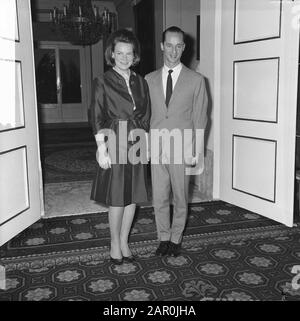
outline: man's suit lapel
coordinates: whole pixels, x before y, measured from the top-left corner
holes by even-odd
[[[163,89],[162,74],[163,68],[159,69],[156,76],[154,80],[157,88],[158,96],[159,94],[159,100],[163,103],[160,105],[162,105],[165,112],[167,109],[167,107],[165,103],[165,97]]]

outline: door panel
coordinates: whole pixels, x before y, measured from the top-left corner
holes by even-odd
[[[275,195],[276,169],[276,157],[277,143],[274,141],[258,138],[233,135],[233,143],[232,147],[233,151],[232,178],[232,189],[272,202],[276,202]],[[257,155],[254,158],[253,155]]]
[[[234,44],[245,42],[264,40],[272,38],[279,38],[281,29],[281,0],[276,1],[264,0],[259,1],[255,0],[254,1],[246,0],[235,1],[234,16],[235,21],[234,36]]]
[[[35,52],[36,75],[37,83],[37,98],[39,103],[42,104],[56,105],[58,102],[58,96],[57,87],[56,80],[57,82],[56,63],[56,54],[54,49],[40,49]]]
[[[61,93],[62,113],[62,117],[63,121],[77,121],[86,120],[86,104],[84,103],[83,96],[84,92],[82,89],[85,82],[84,79],[82,67],[84,64],[83,57],[83,53],[82,49],[78,48],[73,49],[68,48],[68,49],[59,49],[60,73]]]
[[[262,121],[271,122],[277,122],[278,98],[279,57],[262,59],[238,61],[234,62],[234,80],[233,90],[234,94],[233,109],[233,117],[234,119]],[[255,95],[249,94],[249,88]]]
[[[7,90],[2,90],[3,92],[1,97],[3,102],[6,104],[6,108],[0,108],[0,117],[1,121],[0,126],[0,131],[16,129],[20,128],[24,128],[25,123],[24,114],[24,100],[22,82],[22,70],[21,61],[3,58],[11,55],[7,53],[0,58],[0,87]]]
[[[289,226],[293,225],[295,143],[298,64],[299,34],[299,26],[291,23],[294,18],[293,11],[295,4],[291,1],[245,0],[227,0],[222,2],[221,51],[221,93],[220,164],[220,199],[245,208],[275,220]]]
[[[62,117],[61,105],[59,102],[59,89],[58,78],[59,74],[57,68],[57,57],[58,55],[56,50],[52,48],[42,48],[35,51],[35,62],[36,78],[37,96],[38,106],[40,114],[40,119],[42,123],[45,117],[47,117],[48,121],[51,122]]]
[[[28,210],[29,206],[29,195],[28,180],[27,169],[28,165],[27,154],[26,146],[22,146],[12,150],[6,151],[1,153],[0,160],[0,169],[7,169],[11,168],[14,170],[9,170],[1,172],[1,181],[5,183],[1,183],[1,197],[0,212],[2,213],[0,219],[0,225],[18,213]]]
[[[0,24],[0,94],[2,101],[0,112],[0,239],[0,245],[5,243],[26,228],[41,218],[43,211],[42,181],[38,135],[37,107],[34,71],[33,46],[30,4],[30,0],[0,0],[0,12],[6,14]],[[6,34],[11,30],[11,34]]]

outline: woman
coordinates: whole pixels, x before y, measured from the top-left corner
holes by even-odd
[[[111,238],[110,259],[115,265],[135,260],[128,245],[128,238],[135,212],[136,204],[148,201],[147,166],[147,161],[144,156],[147,149],[146,134],[149,130],[150,112],[150,99],[146,81],[139,75],[129,69],[140,61],[139,44],[133,33],[125,29],[114,32],[108,40],[105,55],[106,62],[111,67],[102,77],[97,79],[91,106],[91,121],[98,148],[97,153],[97,159],[99,166],[92,188],[91,199],[109,206],[109,223]],[[129,160],[129,155],[138,140],[141,148],[139,152],[135,154],[135,159],[143,158],[144,161],[136,164]],[[134,133],[138,130],[143,133],[137,141]]]

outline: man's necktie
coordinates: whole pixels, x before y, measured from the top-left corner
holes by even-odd
[[[168,107],[169,102],[172,94],[173,87],[171,74],[173,71],[174,70],[169,70],[168,73],[167,81],[166,92],[166,106]]]

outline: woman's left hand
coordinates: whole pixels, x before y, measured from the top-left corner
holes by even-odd
[[[106,169],[111,168],[111,161],[110,157],[107,152],[107,149],[105,144],[101,144],[98,148],[96,154],[96,158],[98,163],[101,168]]]

